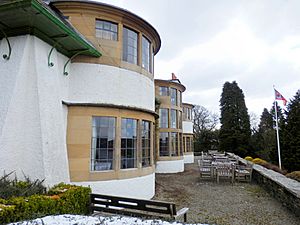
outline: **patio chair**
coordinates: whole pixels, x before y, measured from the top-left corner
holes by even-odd
[[[219,183],[220,177],[224,177],[230,179],[230,180],[233,185],[234,181],[234,166],[230,164],[226,164],[228,163],[224,164],[220,164],[216,167],[216,171],[217,183]]]
[[[252,169],[253,171],[252,165],[237,165],[235,169],[235,180],[239,182],[240,181],[242,181],[251,182],[252,178]]]
[[[212,179],[213,177],[213,168],[211,164],[211,161],[207,160],[198,160],[199,171],[200,173],[200,178],[208,178]]]

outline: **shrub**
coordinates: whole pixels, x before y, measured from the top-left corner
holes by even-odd
[[[296,180],[300,182],[300,171],[294,171],[285,175],[287,176],[286,177]]]
[[[18,197],[12,198],[5,200],[0,198],[0,224],[19,221],[24,220],[32,219],[48,215],[63,214],[88,214],[89,196],[91,190],[90,188],[64,184],[60,183],[62,184],[57,185],[49,190],[48,195],[34,195],[27,197]]]
[[[264,160],[259,158],[256,158],[251,161],[256,164],[262,165],[268,163]]]
[[[24,181],[18,181],[16,175],[14,179],[10,179],[9,177],[11,176],[13,172],[12,172],[8,174],[4,174],[0,179],[0,198],[2,198],[6,199],[11,197],[26,196],[30,196],[36,194],[42,194],[46,193],[46,188],[43,184],[44,180],[41,180],[37,179],[33,182],[28,176],[24,175]]]
[[[252,163],[253,158],[250,156],[246,156],[244,159],[248,161],[251,161]]]

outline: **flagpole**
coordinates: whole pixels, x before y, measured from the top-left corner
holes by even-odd
[[[277,109],[277,105],[276,96],[275,98],[275,110],[276,126],[277,141],[278,153],[279,167],[281,170],[281,159],[280,148],[279,133],[278,122]],[[274,90],[275,92],[275,89]]]

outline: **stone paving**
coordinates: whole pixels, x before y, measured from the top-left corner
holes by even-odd
[[[175,202],[179,209],[182,207],[189,207],[188,219],[188,223],[204,223],[220,225],[300,225],[300,218],[288,210],[261,187],[254,183],[236,183],[232,185],[229,181],[223,181],[219,184],[208,180],[200,180],[197,164],[190,164],[185,166],[185,172],[174,174],[156,174],[156,194],[154,199],[158,200],[171,201]]]

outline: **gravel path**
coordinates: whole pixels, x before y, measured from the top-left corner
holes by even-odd
[[[185,172],[174,174],[156,174],[156,195],[153,199],[176,202],[177,210],[183,207],[187,207],[190,209],[188,213],[188,223],[204,223],[222,225],[300,225],[300,219],[281,205],[282,204],[273,198],[263,189],[255,183],[236,183],[233,185],[227,181],[220,181],[220,184],[206,180],[200,180],[197,164],[190,164],[185,166]]]

